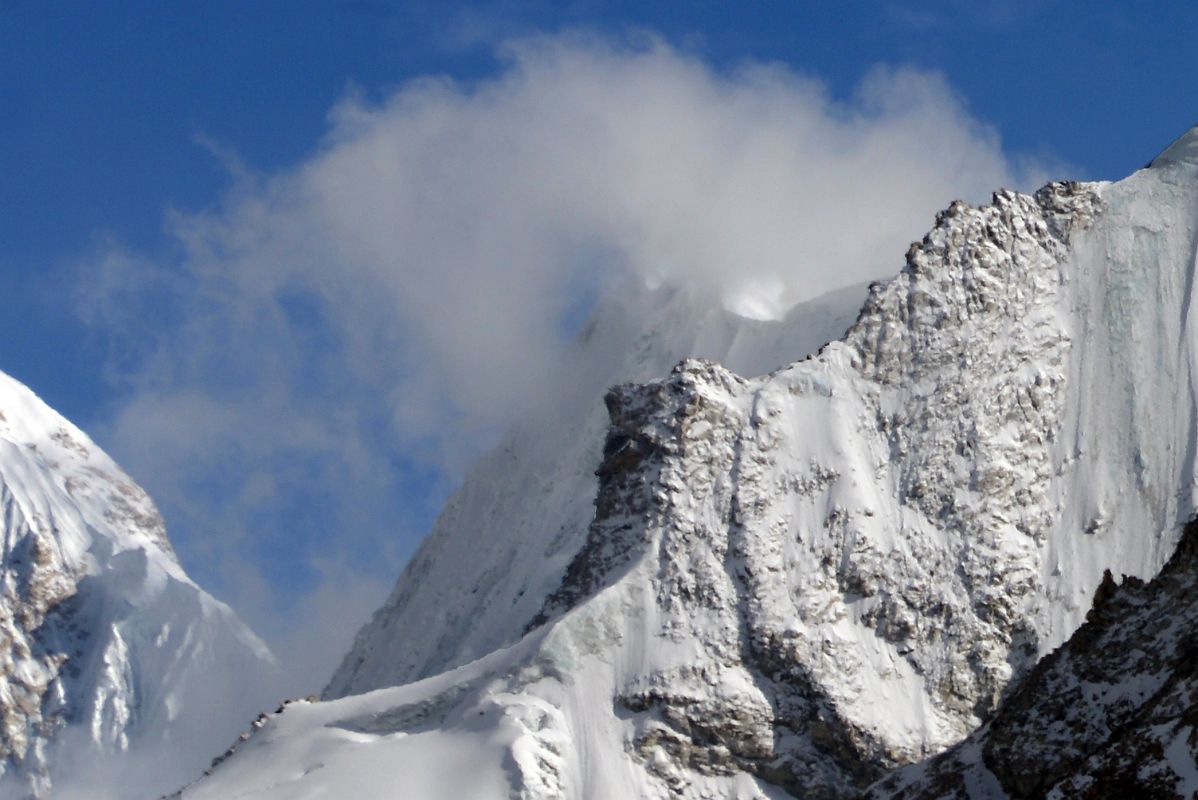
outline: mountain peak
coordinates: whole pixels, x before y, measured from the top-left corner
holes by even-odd
[[[1114,183],[1054,182],[1032,195],[1001,190],[983,207],[954,203],[909,253],[895,278],[873,284],[848,331],[810,356],[796,345],[790,366],[747,379],[712,361],[690,359],[654,380],[635,379],[608,393],[606,424],[527,425],[456,496],[384,607],[364,630],[321,704],[294,705],[262,721],[251,742],[182,794],[186,800],[270,798],[283,781],[294,795],[387,797],[399,775],[414,796],[623,799],[855,797],[890,770],[944,752],[991,719],[1009,688],[1082,625],[1107,574],[1148,579],[1162,567],[1194,511],[1198,480],[1198,341],[1192,328],[1198,183],[1155,168]],[[1162,155],[1161,164],[1190,163],[1195,140],[1185,137]],[[609,341],[622,354],[644,346],[635,334]]]
[[[1179,137],[1149,163],[1149,168],[1159,168],[1177,164],[1184,164],[1192,166],[1198,166],[1198,125],[1195,125]]]
[[[177,567],[177,559],[167,536],[163,519],[149,496],[105,453],[82,431],[55,411],[25,385],[0,371],[0,445],[5,449],[6,457],[0,467],[4,480],[10,483],[36,482],[27,495],[52,496],[60,509],[71,509],[58,533],[63,546],[77,559],[91,546],[93,537],[98,533],[111,537],[118,549],[148,544],[155,557],[163,557]],[[44,480],[51,474],[58,480]]]
[[[248,698],[264,690],[277,669],[266,647],[223,605],[206,594],[187,577],[171,549],[162,518],[150,497],[92,440],[16,380],[0,372],[0,663],[0,776],[4,791],[43,796],[53,784],[82,778],[94,759],[110,760],[155,750],[156,790],[171,788],[201,769],[206,756],[232,737],[249,708]],[[181,759],[169,749],[193,742],[196,753]],[[215,699],[240,695],[224,711]],[[124,774],[125,785],[132,789],[133,776]]]

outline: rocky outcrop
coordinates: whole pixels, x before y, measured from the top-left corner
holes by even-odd
[[[703,356],[744,374],[760,374],[802,357],[845,332],[857,315],[866,287],[850,287],[801,304],[780,321],[754,321],[726,312],[715,299],[688,289],[630,287],[603,300],[562,362],[559,384],[471,472],[443,509],[433,528],[399,578],[390,597],[361,631],[323,694],[330,699],[421,679],[463,664],[518,640],[539,612],[586,539],[597,488],[594,473],[600,463],[610,417],[602,399],[611,385],[660,379],[684,356]]]
[[[1022,800],[1033,798],[1167,798],[1181,800],[1198,795],[1198,612],[1198,520],[1187,526],[1175,553],[1159,575],[1149,583],[1127,576],[1118,584],[1108,571],[1085,623],[1063,646],[1044,659],[1017,684],[987,724],[962,744],[929,762],[903,771],[874,786],[868,797],[878,800],[904,800],[977,797],[976,786],[989,787],[987,796]]]

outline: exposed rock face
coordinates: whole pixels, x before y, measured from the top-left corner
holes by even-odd
[[[461,665],[518,640],[582,545],[594,512],[595,478],[609,421],[602,397],[612,384],[658,379],[683,357],[693,354],[715,359],[747,374],[759,374],[812,352],[849,328],[858,313],[865,286],[842,290],[798,306],[781,322],[748,320],[727,313],[717,303],[687,291],[647,291],[635,289],[605,301],[563,361],[561,385],[552,392],[554,402],[534,409],[471,473],[447,503],[433,529],[400,577],[392,594],[363,629],[324,693],[327,699],[413,681]]]
[[[916,512],[944,536],[943,544],[908,536],[907,546],[884,553],[866,546],[845,555],[837,574],[846,588],[878,602],[863,618],[886,640],[898,644],[911,639],[940,642],[931,658],[917,646],[906,657],[953,714],[978,716],[989,711],[1010,674],[1035,659],[1043,635],[1028,613],[1046,595],[1040,568],[1041,552],[1058,518],[1050,498],[1055,446],[1064,424],[1070,333],[1060,312],[1064,262],[1073,232],[1089,227],[1101,208],[1096,186],[1052,183],[1032,197],[1001,191],[987,208],[950,207],[935,230],[908,254],[908,268],[883,290],[872,294],[845,344],[853,348],[853,365],[870,384],[857,387],[889,450],[888,463],[875,465],[875,479],[894,487],[899,505]],[[951,656],[943,660],[943,643],[950,643]],[[908,585],[895,586],[897,575]]]
[[[612,418],[594,518],[587,541],[536,623],[574,606],[645,558],[652,560],[653,615],[663,621],[649,635],[688,644],[704,654],[641,676],[616,699],[631,712],[656,714],[633,745],[678,793],[684,791],[665,764],[697,771],[747,771],[805,797],[837,797],[880,776],[883,770],[937,750],[966,734],[992,709],[1010,675],[1035,659],[1040,635],[1027,611],[1045,596],[1037,562],[1054,518],[1046,503],[1054,442],[1062,422],[1064,364],[1070,343],[1054,311],[1071,232],[1089,226],[1101,206],[1092,186],[1053,184],[1034,197],[1003,192],[982,210],[953,205],[922,244],[913,247],[902,276],[873,290],[855,327],[818,357],[757,381],[746,381],[711,363],[685,362],[666,383],[621,387],[607,396]],[[727,671],[754,693],[712,696],[708,688]],[[890,696],[891,709],[876,708],[878,691]]]
[[[208,699],[208,707],[185,707],[202,686],[206,691],[235,678],[249,689],[274,674],[273,662],[263,646],[230,612],[189,581],[174,557],[161,517],[149,497],[79,430],[48,408],[22,385],[0,373],[0,771],[6,792],[46,793],[53,775],[65,774],[92,754],[122,754],[146,738],[156,745],[175,737],[190,742],[185,732],[198,716],[220,706],[218,698]],[[61,739],[71,736],[70,763],[60,763]]]
[[[267,720],[253,740],[270,744],[239,751],[184,797],[266,797],[284,773],[304,788],[341,791],[340,777],[367,752],[423,786],[450,779],[449,768],[418,757],[428,746],[469,754],[472,762],[506,765],[484,796],[610,798],[853,797],[895,767],[925,760],[967,737],[994,711],[1008,686],[1080,626],[1106,570],[1148,579],[1160,569],[1194,511],[1198,341],[1191,324],[1198,211],[1198,149],[1174,146],[1154,166],[1116,184],[1053,183],[1033,195],[1001,191],[983,208],[954,204],[910,251],[902,274],[871,289],[855,325],[816,355],[759,378],[744,378],[711,361],[687,359],[664,380],[619,386],[607,396],[611,423],[598,465],[598,492],[589,524],[567,531],[552,514],[548,530],[519,542],[555,542],[552,550],[530,549],[522,567],[471,564],[471,530],[436,534],[419,573],[410,572],[390,604],[363,633],[327,696],[377,687],[379,654],[401,651],[410,632],[415,661],[429,657],[429,635],[409,616],[437,562],[487,577],[477,587],[506,602],[479,611],[527,631],[515,644],[423,682],[288,711]],[[469,625],[452,618],[454,663],[479,640]],[[457,614],[470,580],[455,595],[435,580],[428,591]],[[314,739],[321,739],[321,775],[311,773]],[[354,784],[363,796],[385,796],[381,788]],[[540,499],[515,494],[533,515]]]
[[[1198,521],[1188,524],[1177,550],[1158,577],[1147,583],[1129,576],[1119,586],[1108,572],[1084,624],[1062,647],[1045,658],[1017,684],[990,721],[962,744],[925,764],[905,770],[873,787],[870,798],[897,800],[982,797],[1007,798],[1191,798],[1198,794],[1198,595]]]

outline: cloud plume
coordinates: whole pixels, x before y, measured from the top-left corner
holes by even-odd
[[[752,63],[721,72],[651,36],[616,42],[578,34],[521,40],[503,47],[499,73],[471,84],[435,77],[412,81],[382,99],[350,94],[330,112],[328,134],[305,161],[275,175],[239,171],[225,198],[207,210],[169,216],[176,254],[156,260],[110,247],[85,268],[80,290],[89,323],[112,343],[122,400],[99,433],[115,455],[160,500],[187,568],[298,660],[309,645],[309,670],[331,669],[360,619],[378,601],[460,471],[507,423],[553,388],[554,361],[596,295],[625,280],[696,286],[735,312],[766,319],[830,289],[897,271],[907,244],[930,226],[934,211],[958,197],[977,201],[1001,185],[1025,187],[1039,176],[1005,155],[995,132],[972,117],[942,77],[910,69],[877,67],[848,98],[833,97],[822,82],[777,65]],[[299,608],[329,627],[327,638],[282,643],[279,620]],[[369,590],[329,591],[329,580],[350,581],[346,574],[361,574]]]

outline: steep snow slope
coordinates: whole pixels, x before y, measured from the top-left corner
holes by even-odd
[[[81,432],[18,382],[0,372],[0,773],[5,793],[46,792],[53,776],[71,778],[74,767],[93,768],[90,757],[124,753],[141,747],[217,747],[246,712],[244,691],[260,691],[274,671],[272,656],[226,607],[212,599],[187,578],[173,555],[160,515],[147,495]],[[178,780],[203,759],[192,756],[189,762],[161,766],[163,781]]]
[[[1198,627],[1198,522],[1189,523],[1177,550],[1160,574],[1149,584],[1129,577],[1119,586],[1108,572],[1083,626],[1015,686],[990,721],[958,746],[928,763],[911,766],[872,788],[872,800],[1007,800],[1011,798],[1154,798],[1183,800],[1198,796],[1198,664],[1194,634]]]
[[[404,767],[355,786],[363,797],[385,796],[384,788],[453,780],[458,763],[429,756],[459,745],[492,769],[473,797],[572,797],[852,796],[895,766],[926,758],[965,737],[994,709],[1007,683],[1072,634],[1084,617],[1105,569],[1149,578],[1160,567],[1195,508],[1194,332],[1189,328],[1198,226],[1198,133],[1193,130],[1148,168],[1117,184],[1051,184],[1033,196],[1001,191],[982,209],[953,203],[924,240],[912,246],[900,276],[873,287],[853,328],[817,355],[760,378],[745,379],[714,363],[688,359],[664,381],[618,387],[607,396],[610,416],[593,516],[585,535],[567,533],[574,552],[548,563],[539,548],[521,554],[557,579],[526,637],[467,666],[419,683],[313,706],[294,706],[263,721],[255,737],[184,797],[334,797],[355,765],[391,762]],[[399,654],[416,629],[375,620],[354,651]],[[467,625],[444,660],[480,652]],[[480,539],[476,556],[464,545],[452,567],[485,557],[491,544]],[[364,688],[352,676],[365,673],[351,659],[342,689]],[[412,580],[400,607],[424,591]],[[426,659],[428,639],[416,638],[414,647]]]
[[[754,321],[725,312],[717,302],[683,291],[636,289],[605,300],[563,361],[560,385],[477,466],[447,504],[431,532],[398,581],[391,596],[359,634],[324,695],[336,697],[412,681],[458,666],[518,639],[581,546],[594,511],[595,478],[609,418],[601,400],[607,388],[620,382],[648,380],[664,374],[680,359],[693,354],[718,360],[745,374],[759,374],[803,356],[844,333],[857,314],[865,286],[840,290],[798,306],[781,322]]]

